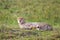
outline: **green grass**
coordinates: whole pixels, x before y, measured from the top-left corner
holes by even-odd
[[[59,30],[60,30],[60,0],[0,0],[0,40],[9,40],[10,39],[10,40],[60,40],[59,36],[58,38],[56,36],[58,36],[60,32]],[[17,22],[17,17],[22,17],[26,19],[26,21],[28,21],[28,22],[45,22],[53,26],[53,28],[56,28],[57,30],[54,30],[54,31],[45,31],[45,32],[37,31],[37,30],[32,30],[32,31],[29,31],[27,30],[27,32],[26,32],[26,30],[23,30],[21,31],[19,30],[19,27]],[[10,37],[10,31],[14,29],[14,30],[17,30],[18,29],[18,32],[15,33],[14,32],[12,32]],[[21,34],[26,33],[26,34],[24,34],[25,36],[20,36]],[[27,34],[27,32],[29,33],[30,32],[32,33],[28,35],[26,35]],[[33,34],[36,33],[36,35]],[[20,33],[20,32],[22,32]],[[57,32],[55,33],[55,32]],[[31,35],[29,36],[29,35]],[[58,31],[57,30],[58,30]],[[6,32],[6,33],[5,32]]]

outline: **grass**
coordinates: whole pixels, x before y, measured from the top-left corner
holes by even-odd
[[[0,40],[10,40],[8,39],[13,40],[60,40],[60,33],[59,35],[60,31],[59,32],[60,28],[60,0],[0,0]],[[17,21],[17,17],[22,17],[26,19],[26,21],[31,22],[45,22],[53,26],[54,30],[52,31],[43,31],[43,32],[35,30],[23,30],[19,29],[19,27]]]
[[[1,27],[0,32],[0,40],[60,40],[60,32],[58,28],[56,31],[56,29],[52,31],[44,31],[32,30],[22,30],[18,28],[13,29],[15,28],[13,28]],[[3,29],[3,30],[2,31],[2,29]]]

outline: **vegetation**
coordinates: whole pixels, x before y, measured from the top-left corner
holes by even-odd
[[[8,39],[13,40],[60,40],[60,30],[59,32],[60,28],[60,0],[0,0],[0,40],[10,40]],[[23,30],[19,29],[19,27],[17,21],[17,17],[22,17],[26,19],[26,21],[31,22],[45,22],[51,25],[53,25],[51,26],[55,29],[52,31],[45,31],[41,32],[43,31],[31,30]]]

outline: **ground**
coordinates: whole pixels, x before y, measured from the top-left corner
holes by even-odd
[[[60,40],[60,0],[0,0],[0,40]],[[22,17],[26,19],[27,22],[45,22],[49,24],[53,27],[54,30],[52,31],[45,31],[31,30],[24,30],[20,29],[18,23],[17,24],[17,19],[18,17]]]

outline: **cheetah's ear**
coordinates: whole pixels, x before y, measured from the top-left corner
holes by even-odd
[[[16,19],[25,19],[23,17],[19,17]]]
[[[23,19],[23,17],[17,17],[17,20]]]

